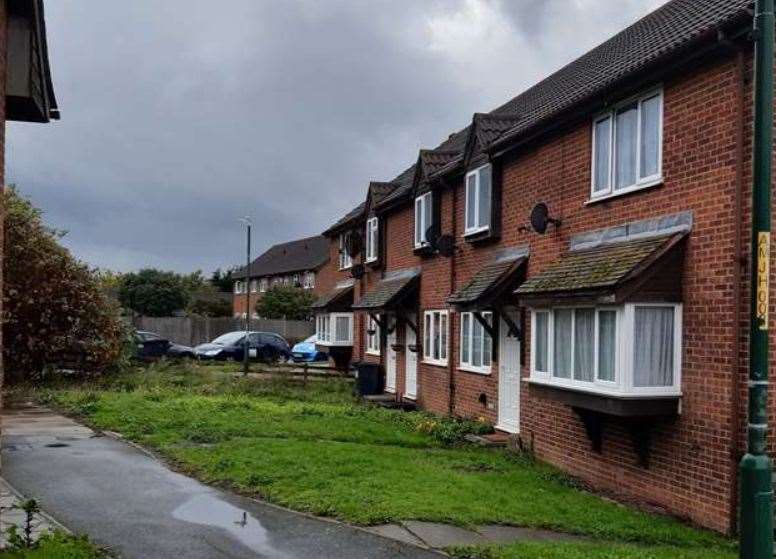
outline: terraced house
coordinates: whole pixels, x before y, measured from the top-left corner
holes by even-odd
[[[749,0],[673,0],[492,112],[474,114],[469,125],[435,147],[416,154],[413,164],[393,180],[369,183],[364,202],[326,231],[339,278],[335,287],[317,302],[319,335],[355,361],[381,363],[386,394],[434,412],[481,419],[518,438],[523,447],[599,489],[657,506],[722,532],[735,525],[737,470],[745,433],[749,235],[751,183],[752,14]]]

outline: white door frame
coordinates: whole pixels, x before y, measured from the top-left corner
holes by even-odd
[[[418,356],[417,352],[410,350],[410,346],[417,345],[417,333],[405,322],[405,390],[404,397],[413,400],[417,398],[417,384]],[[407,316],[407,320],[417,325],[416,315],[412,314]]]
[[[386,335],[386,346],[385,353],[386,357],[385,364],[386,377],[385,382],[385,392],[392,393],[396,393],[397,377],[397,359],[396,352],[392,347],[397,341],[395,325],[393,331]],[[388,320],[386,317],[386,324],[388,324]]]
[[[499,372],[498,385],[498,421],[496,428],[511,433],[519,433],[520,425],[520,394],[521,372],[520,357],[521,349],[519,339],[513,336],[508,336],[509,330],[506,323],[500,317],[499,332],[499,351],[498,368]],[[514,311],[509,311],[511,317],[517,323]]]

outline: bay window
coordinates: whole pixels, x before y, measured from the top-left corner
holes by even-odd
[[[465,185],[466,189],[465,198],[465,235],[478,233],[489,229],[491,220],[492,176],[492,166],[488,164],[466,174]]]
[[[427,245],[426,233],[428,229],[433,223],[432,198],[432,193],[428,192],[415,199],[415,212],[414,217],[415,221],[414,238],[414,244],[415,248],[421,248]]]
[[[679,395],[680,389],[681,349],[681,305],[664,303],[630,303],[613,307],[564,307],[532,310],[531,381],[617,396]]]
[[[352,346],[353,317],[353,313],[329,313],[316,315],[316,330],[317,344],[331,346]]]
[[[662,131],[663,95],[661,90],[650,92],[624,104],[620,105],[593,120],[593,144],[591,183],[591,199],[602,198],[651,186],[662,181]]]
[[[447,365],[448,359],[448,321],[449,315],[447,310],[437,310],[433,311],[426,311],[424,315],[423,334],[424,338],[423,349],[423,358],[425,362],[440,365]]]
[[[461,313],[461,324],[460,341],[461,345],[460,356],[460,369],[480,373],[487,374],[491,373],[492,341],[490,336],[472,312]],[[492,324],[492,312],[481,312],[481,316],[488,324]]]
[[[367,317],[366,342],[366,352],[375,355],[379,355],[381,350],[380,345],[380,335],[379,324],[370,316]]]
[[[378,242],[379,238],[378,227],[378,217],[372,217],[366,221],[366,236],[365,234],[366,243],[365,258],[366,262],[375,262],[378,258]]]

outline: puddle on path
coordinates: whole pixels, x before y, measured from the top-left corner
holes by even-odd
[[[286,553],[281,552],[269,544],[269,534],[259,521],[243,510],[228,503],[210,494],[200,494],[191,498],[174,510],[172,514],[174,518],[187,522],[201,525],[217,527],[225,530],[232,536],[244,545],[254,551],[261,557],[269,557],[281,559],[290,558]]]

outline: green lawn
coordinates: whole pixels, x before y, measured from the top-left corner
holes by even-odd
[[[448,551],[457,559],[649,559],[736,559],[739,555],[729,550],[700,548],[696,547],[656,546],[643,546],[628,544],[596,543],[526,543],[475,548],[455,548]]]
[[[463,433],[484,428],[478,424],[439,419],[424,413],[404,413],[365,406],[352,399],[350,384],[342,380],[310,381],[306,388],[288,381],[245,379],[190,365],[152,368],[93,385],[74,385],[38,390],[40,398],[81,417],[98,428],[117,431],[167,457],[184,470],[208,482],[222,484],[291,508],[365,525],[408,519],[439,521],[465,525],[496,523],[551,529],[624,543],[681,548],[683,555],[664,547],[576,547],[567,545],[502,547],[467,552],[462,557],[630,558],[697,557],[734,557],[730,542],[714,534],[692,528],[673,519],[644,513],[606,501],[582,490],[556,470],[522,455],[459,444]]]
[[[59,532],[42,536],[37,545],[34,549],[0,551],[0,559],[107,559],[109,556],[95,546],[86,537],[79,537]]]

